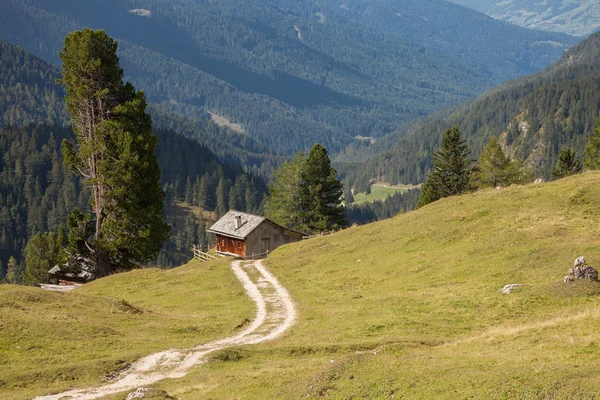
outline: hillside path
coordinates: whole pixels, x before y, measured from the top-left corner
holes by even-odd
[[[233,261],[231,265],[233,271],[257,306],[257,312],[256,317],[252,324],[238,334],[189,349],[172,349],[152,354],[135,362],[110,383],[99,387],[73,390],[57,394],[37,397],[36,400],[80,400],[95,399],[112,394],[135,389],[146,386],[167,378],[180,378],[184,376],[194,367],[206,362],[206,356],[213,352],[235,346],[259,343],[277,338],[293,325],[296,317],[296,310],[288,292],[269,271],[268,272],[260,260],[251,262]]]

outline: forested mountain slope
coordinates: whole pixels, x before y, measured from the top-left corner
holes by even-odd
[[[3,40],[0,40],[0,126],[7,125],[36,123],[57,124],[67,124],[68,117],[63,99],[64,94],[61,88],[55,84],[54,79],[59,76],[57,69],[38,58],[15,46]]]
[[[6,276],[10,258],[14,257],[20,271],[23,266],[25,248],[29,239],[39,232],[56,232],[60,225],[66,226],[66,217],[76,207],[85,211],[89,210],[89,193],[78,178],[64,166],[60,143],[64,138],[71,140],[75,137],[70,128],[39,125],[24,128],[10,127],[0,128],[0,152],[3,156],[0,160],[0,281]],[[157,148],[158,161],[162,172],[161,182],[167,194],[167,203],[186,200],[186,190],[196,189],[192,195],[195,204],[202,204],[203,209],[223,214],[233,205],[239,210],[257,211],[267,188],[261,179],[245,173],[240,167],[223,164],[208,149],[193,141],[169,131],[154,130],[159,140]],[[194,227],[174,226],[172,239],[166,245],[158,260],[160,266],[176,266],[188,260],[191,246],[198,243],[199,226],[196,222],[184,221]],[[177,222],[173,215],[166,214],[169,223]]]
[[[513,23],[524,27],[556,32],[562,32],[574,35],[587,35],[596,31],[600,26],[600,8],[596,0],[552,0],[548,1],[530,0],[510,0],[506,1],[488,0],[448,0],[454,3],[459,4],[487,14],[497,19]]]
[[[60,75],[55,67],[4,41],[0,41],[0,87],[3,91],[0,101],[0,118],[6,125],[0,124],[0,234],[0,281],[5,277],[10,258],[14,257],[17,269],[22,268],[24,249],[29,239],[38,232],[56,232],[60,225],[65,225],[67,215],[76,207],[89,210],[89,195],[79,179],[64,166],[60,146],[62,139],[74,140],[67,116],[62,89],[53,80]],[[232,133],[205,121],[198,121],[194,124],[185,118],[173,118],[170,112],[164,114],[155,106],[152,119],[161,121],[153,131],[158,137],[157,155],[161,172],[161,183],[167,192],[169,204],[186,199],[210,212],[225,213],[231,206],[252,212],[259,209],[266,187],[262,179],[247,173],[239,166],[222,161],[205,146],[195,140],[177,134],[170,130],[161,128],[175,127],[197,138],[223,137]],[[198,242],[199,227],[185,230],[183,226],[175,226],[172,239],[166,246],[158,261],[160,265],[177,265],[188,260],[189,248]],[[166,215],[171,222],[176,222],[171,215]],[[191,190],[195,191],[190,196],[185,194]],[[227,159],[227,152],[223,152],[222,157]]]
[[[550,169],[556,161],[559,148],[572,147],[580,156],[600,114],[600,32],[577,45],[563,56],[556,64],[539,73],[504,84],[491,90],[480,98],[446,117],[435,118],[417,127],[409,127],[412,133],[407,137],[399,140],[392,148],[373,158],[358,170],[349,167],[347,179],[358,187],[359,191],[365,190],[367,182],[375,178],[394,183],[421,183],[431,164],[431,154],[438,147],[441,133],[453,126],[459,126],[473,151],[472,156],[476,158],[491,136],[499,137],[502,143],[514,157],[526,160],[540,176],[549,177]],[[359,146],[348,151],[361,151]]]
[[[438,27],[440,19],[448,18],[446,10],[439,11],[440,2],[426,2],[420,7],[418,16],[431,15],[431,21],[417,19],[400,32],[379,30],[356,20],[337,5],[307,0],[280,0],[273,2],[250,0],[201,1],[129,0],[109,0],[101,2],[22,0],[5,0],[0,25],[0,35],[55,63],[64,37],[69,31],[85,26],[104,29],[120,41],[120,56],[128,80],[145,89],[149,100],[191,115],[205,114],[209,111],[241,125],[250,136],[274,151],[291,154],[318,141],[334,152],[352,141],[354,136],[381,136],[414,118],[470,98],[495,83],[535,70],[559,57],[576,39],[562,35],[531,32],[487,18],[464,8],[450,5],[453,23]],[[509,48],[501,47],[495,55],[473,66],[471,61],[497,46],[487,35],[481,46],[462,46],[468,36],[478,41],[478,32],[487,27],[486,20],[498,37],[511,38]],[[478,21],[476,31],[468,30],[473,21]],[[377,12],[388,12],[382,5],[377,4]],[[420,39],[422,32],[429,32],[425,41]],[[463,42],[452,44],[459,36]]]
[[[535,72],[555,61],[556,51],[565,50],[565,43],[575,43],[576,39],[560,34],[530,30],[515,26],[511,26],[480,13],[470,11],[442,0],[406,0],[402,1],[386,0],[323,0],[326,4],[339,9],[342,14],[371,29],[396,35],[426,48],[438,49],[442,54],[460,60],[466,69],[473,69],[483,76],[491,76],[498,83],[514,77]]]
[[[58,68],[34,56],[22,48],[0,39],[0,125],[26,125],[30,124],[69,125],[70,121],[64,102],[64,90],[55,80],[61,76]],[[245,135],[217,125],[211,120],[203,118],[204,112],[197,117],[185,116],[169,107],[154,104],[149,106],[149,112],[152,116],[155,128],[173,131],[202,143],[222,160],[232,164],[243,166],[248,170],[265,177],[269,173],[272,167],[280,162],[281,158],[273,155],[266,147]]]

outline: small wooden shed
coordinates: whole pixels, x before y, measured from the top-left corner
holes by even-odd
[[[207,231],[216,235],[217,254],[238,256],[244,258],[263,258],[280,246],[284,244],[300,241],[304,236],[302,233],[290,230],[275,223],[267,218],[246,213],[231,210],[210,227]]]

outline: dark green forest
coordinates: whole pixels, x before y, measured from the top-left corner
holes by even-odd
[[[350,186],[360,193],[376,180],[392,183],[423,183],[443,131],[458,125],[476,159],[490,137],[496,136],[509,155],[527,161],[540,176],[548,177],[562,147],[572,147],[580,157],[600,111],[600,33],[582,42],[543,72],[500,85],[476,101],[458,105],[504,79],[535,71],[550,63],[577,39],[563,35],[523,30],[435,0],[397,4],[384,0],[369,4],[352,1],[342,8],[337,0],[320,3],[307,0],[192,2],[114,0],[94,3],[74,1],[7,0],[0,16],[0,35],[55,63],[65,34],[83,26],[105,29],[119,40],[119,56],[127,79],[146,92],[158,143],[157,154],[162,173],[161,184],[166,194],[166,220],[173,225],[173,234],[154,263],[160,266],[173,266],[189,260],[191,244],[208,245],[207,225],[231,208],[261,214],[268,176],[292,154],[320,142],[333,154],[345,149],[334,165],[349,195],[345,212],[350,223],[367,223],[413,209],[419,198],[418,189],[365,205],[352,205]],[[61,88],[54,81],[60,74],[57,68],[0,39],[0,147],[3,155],[0,166],[0,280],[6,276],[9,264],[18,277],[28,239],[39,232],[56,232],[73,208],[89,209],[87,188],[63,166],[59,142],[72,137]],[[243,131],[237,132],[211,121],[210,112],[242,125]],[[510,44],[497,43],[496,37],[505,37]],[[385,16],[378,25],[375,16]]]
[[[388,23],[380,29],[373,29],[373,23],[349,15],[333,1],[326,3],[309,0],[280,0],[273,2],[249,0],[201,1],[189,2],[114,0],[100,2],[21,0],[5,0],[0,18],[0,36],[54,63],[58,63],[57,54],[67,33],[85,26],[104,29],[120,43],[120,56],[127,80],[144,89],[150,102],[188,117],[203,118],[210,111],[242,125],[250,139],[277,154],[291,155],[300,150],[306,151],[316,142],[322,143],[334,154],[353,141],[357,135],[379,137],[415,118],[471,98],[503,80],[536,70],[556,59],[577,39],[564,35],[529,31],[487,18],[469,10],[449,4],[440,9],[440,1],[412,1],[402,5],[400,24]],[[264,151],[246,147],[255,168],[260,169],[263,161],[253,156]],[[377,13],[389,13],[389,3],[379,2],[372,5]],[[499,46],[494,37],[510,38],[509,44]],[[494,55],[483,59],[484,52]]]
[[[10,256],[14,258],[22,269],[24,258],[23,252],[29,238],[39,232],[57,232],[59,226],[65,224],[67,215],[76,207],[85,210],[89,207],[89,195],[79,180],[63,165],[60,144],[63,138],[72,138],[72,131],[68,128],[53,126],[33,126],[29,128],[4,127],[0,132],[0,149],[2,156],[0,163],[0,280],[5,277]]]
[[[54,79],[58,77],[57,69],[43,61],[0,39],[0,116],[0,126],[7,125],[41,123],[67,125],[68,117],[64,104],[64,94],[61,88],[54,83]]]
[[[3,116],[0,125],[57,124],[67,126],[70,122],[65,106],[63,88],[54,81],[61,75],[58,68],[3,40],[0,40],[0,112]],[[247,170],[266,179],[273,167],[280,163],[283,157],[272,155],[267,148],[247,136],[217,125],[208,119],[182,115],[176,111],[162,105],[151,105],[148,110],[152,116],[155,128],[173,131],[202,143],[223,161],[232,164],[242,166]]]
[[[13,256],[21,269],[28,239],[40,232],[57,232],[59,225],[65,225],[66,218],[76,206],[82,210],[89,210],[89,193],[78,178],[65,168],[59,144],[63,138],[74,139],[70,128],[55,126],[38,125],[25,127],[6,127],[0,130],[0,149],[2,156],[0,163],[0,267],[0,280],[5,277],[9,259]],[[159,140],[157,153],[162,175],[161,182],[167,194],[167,203],[187,201],[206,210],[215,211],[217,216],[226,212],[231,207],[244,211],[257,212],[267,187],[261,179],[247,174],[239,167],[221,163],[208,149],[198,143],[169,131],[155,130]],[[156,262],[161,267],[180,265],[191,258],[190,247],[198,242],[198,228],[202,221],[186,221],[196,227],[194,232],[189,232],[185,226],[177,226],[177,220],[167,213],[166,220],[175,225],[171,239],[164,247]]]
[[[89,210],[89,193],[78,178],[64,167],[60,144],[63,139],[74,139],[73,133],[67,125],[69,121],[65,107],[63,90],[54,81],[59,75],[58,69],[4,41],[0,41],[1,78],[3,95],[0,99],[5,123],[0,129],[0,260],[0,280],[6,276],[9,260],[13,258],[14,277],[18,280],[23,268],[24,252],[28,239],[41,232],[57,232],[60,225],[65,225],[67,215],[76,207],[82,210]],[[230,207],[251,212],[258,211],[267,188],[263,179],[245,172],[238,164],[245,155],[242,151],[239,158],[227,156],[235,154],[231,147],[221,146],[221,159],[200,142],[213,138],[234,136],[231,132],[210,122],[180,118],[156,108],[154,120],[159,121],[153,133],[158,136],[157,156],[162,173],[161,184],[166,192],[168,205],[186,201],[218,215],[227,211]],[[191,256],[190,247],[201,239],[208,240],[203,230],[208,222],[194,218],[182,221],[168,213],[165,217],[174,226],[172,238],[164,247],[156,262],[160,266],[175,266],[187,261]],[[176,128],[196,139],[190,139],[163,128]],[[252,149],[243,139],[238,142]],[[194,226],[194,232],[189,231],[190,225]],[[53,120],[61,125],[50,124]]]
[[[56,232],[74,207],[84,210],[89,209],[89,193],[78,178],[64,167],[60,147],[62,139],[74,139],[70,127],[58,125],[43,125],[59,114],[63,116],[57,120],[62,124],[68,124],[61,87],[54,83],[58,71],[43,61],[4,41],[0,41],[3,47],[2,64],[11,70],[0,69],[2,76],[10,76],[2,88],[13,97],[3,97],[6,110],[20,110],[0,131],[0,148],[3,154],[0,166],[1,187],[0,252],[0,280],[6,276],[9,261],[12,257],[17,280],[22,272],[25,248],[29,239],[39,232]],[[213,220],[231,209],[260,213],[266,189],[264,177],[271,174],[271,169],[285,159],[263,154],[257,144],[234,132],[216,125],[210,121],[181,117],[156,105],[151,110],[158,139],[157,154],[161,173],[161,184],[166,194],[166,219],[173,227],[172,236],[162,250],[154,264],[163,267],[180,265],[191,257],[190,247],[198,243],[205,247],[210,239],[204,230]],[[388,217],[413,208],[414,201],[404,197],[393,196],[386,201],[368,205],[347,207],[347,215],[352,223],[364,223]],[[181,203],[207,212],[210,218],[195,216],[181,207]],[[22,107],[22,98],[13,95],[20,90],[27,95],[28,108]],[[210,148],[203,143],[213,143],[220,138],[223,144]],[[246,147],[247,153],[238,150]],[[246,165],[246,172],[239,164]],[[187,136],[175,133],[175,129]],[[35,88],[46,88],[42,92]]]
[[[364,192],[370,181],[376,178],[392,183],[421,183],[431,167],[431,156],[439,145],[442,132],[455,126],[460,128],[473,152],[472,157],[476,159],[491,136],[497,137],[512,157],[526,161],[538,176],[549,178],[551,168],[556,162],[560,148],[572,147],[580,158],[583,154],[583,150],[600,114],[600,34],[595,34],[570,50],[554,65],[539,73],[509,82],[491,90],[479,99],[463,106],[454,112],[430,117],[428,121],[420,125],[409,127],[410,135],[400,139],[388,150],[383,149],[381,144],[356,146],[348,152],[380,153],[357,169],[351,164],[342,164],[341,171],[345,173],[345,182]]]

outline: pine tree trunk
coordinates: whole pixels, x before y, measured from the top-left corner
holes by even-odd
[[[107,276],[111,274],[110,256],[108,252],[104,250],[100,250],[97,255],[97,259],[96,278],[99,278]]]

